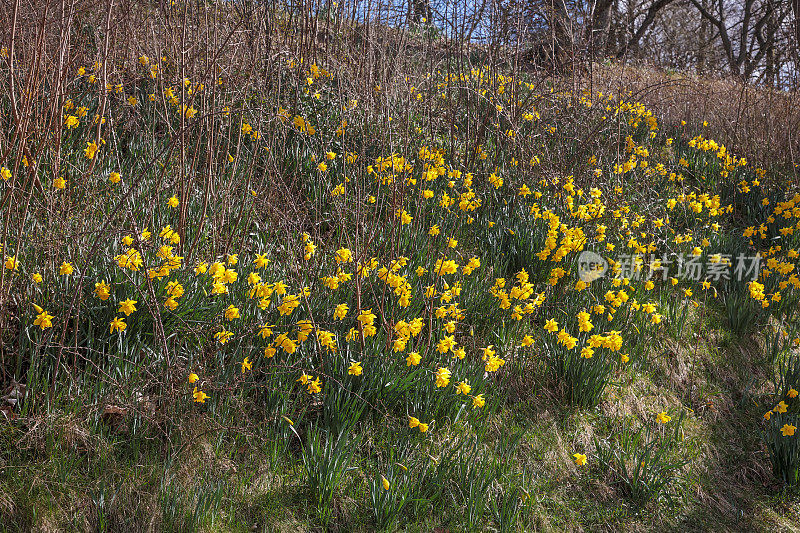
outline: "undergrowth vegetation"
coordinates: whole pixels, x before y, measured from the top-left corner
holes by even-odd
[[[694,124],[666,124],[625,91],[602,92],[573,79],[525,71],[496,52],[456,55],[438,50],[442,38],[423,27],[395,36],[391,30],[370,38],[413,42],[416,52],[393,62],[379,57],[364,69],[331,52],[324,55],[290,33],[288,12],[261,13],[271,24],[242,34],[232,6],[173,5],[160,13],[141,8],[163,43],[137,34],[136,24],[111,31],[115,7],[78,47],[78,25],[50,43],[11,23],[1,53],[0,199],[3,219],[0,332],[2,335],[3,420],[0,422],[0,512],[9,530],[499,530],[708,527],[709,521],[743,529],[795,520],[776,500],[796,503],[800,478],[800,192],[787,169],[753,162],[715,141],[700,116]],[[327,13],[326,31],[344,40],[359,32]],[[115,41],[130,26],[127,48]]]

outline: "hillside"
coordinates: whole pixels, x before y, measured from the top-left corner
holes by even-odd
[[[800,427],[800,281],[798,275],[800,200],[796,170],[797,95],[612,63],[558,74],[521,62],[512,47],[461,46],[424,27],[409,30],[256,10],[243,16],[235,5],[113,6],[104,11],[48,11],[38,18],[23,9],[6,31],[0,56],[0,221],[3,227],[0,276],[0,515],[6,531],[644,531],[657,530],[791,531],[799,525]]]

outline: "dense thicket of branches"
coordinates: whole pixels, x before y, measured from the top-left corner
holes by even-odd
[[[557,68],[569,68],[586,61],[607,58],[649,61],[664,68],[696,71],[703,74],[714,72],[727,74],[749,81],[781,89],[797,89],[800,82],[798,74],[800,31],[800,0],[407,0],[394,0],[393,7],[401,11],[406,8],[410,24],[418,24],[424,19],[443,29],[453,29],[452,17],[459,13],[472,22],[464,26],[470,29],[472,38],[492,42],[513,40],[529,53],[529,57]],[[361,1],[362,9],[372,9],[378,1]]]

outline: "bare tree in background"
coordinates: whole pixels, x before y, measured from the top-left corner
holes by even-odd
[[[641,39],[651,27],[660,11],[673,2],[673,0],[654,0],[647,6],[645,15],[642,21],[634,28],[635,21],[638,17],[635,11],[637,6],[634,1],[629,8],[629,15],[632,21],[631,26],[630,36],[626,43],[617,52],[618,58],[629,52],[638,53]]]
[[[795,19],[794,24],[794,28],[795,46],[800,48],[800,0],[792,0],[792,5]]]
[[[432,21],[432,9],[429,0],[410,0],[411,20],[414,24],[419,24],[423,22],[423,20],[428,21]]]
[[[786,19],[790,11],[787,5],[779,0],[768,0],[759,2],[755,0],[745,0],[740,4],[719,2],[708,8],[701,0],[689,0],[705,19],[715,28],[719,38],[719,43],[726,56],[730,72],[744,79],[750,79],[775,43],[777,29]]]
[[[462,12],[471,11],[480,38],[486,42],[501,43],[517,39],[517,32],[523,33],[521,50],[529,61],[555,72],[562,72],[574,66],[608,58],[644,60],[665,68],[694,71],[700,74],[730,74],[746,81],[783,89],[800,89],[800,0],[408,0],[409,22],[446,19],[448,11],[459,5]]]
[[[574,61],[576,45],[573,30],[573,20],[565,0],[548,0],[547,10],[551,33],[550,38],[552,49],[552,56],[556,69],[563,70],[567,65],[571,65]]]
[[[589,49],[590,56],[605,56],[610,54],[615,45],[612,30],[613,13],[616,4],[616,0],[595,0],[591,3],[586,34],[586,39]]]

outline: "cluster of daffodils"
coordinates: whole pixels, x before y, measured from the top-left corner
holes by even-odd
[[[281,79],[302,81],[294,102],[276,97],[277,119],[269,123],[249,115],[240,96],[221,79],[195,80],[174,76],[170,59],[142,53],[133,67],[138,86],[113,73],[105,81],[109,107],[101,111],[95,102],[101,64],[80,68],[63,110],[63,134],[76,148],[71,161],[88,179],[57,176],[44,189],[54,202],[88,201],[90,186],[107,203],[136,182],[107,143],[116,114],[161,110],[148,120],[166,121],[169,128],[213,128],[214,135],[232,141],[207,161],[231,197],[242,198],[241,211],[226,211],[217,219],[208,218],[208,193],[196,179],[159,185],[151,216],[132,220],[97,263],[86,264],[67,247],[48,265],[30,269],[24,241],[1,251],[6,280],[32,279],[28,326],[42,339],[68,322],[62,296],[82,280],[79,320],[102,323],[104,345],[129,347],[160,323],[164,339],[192,340],[189,351],[203,354],[185,364],[193,402],[203,404],[237,385],[273,387],[289,395],[298,411],[313,402],[339,401],[342,390],[378,409],[393,410],[423,435],[439,420],[465,407],[477,418],[491,397],[492,388],[514,364],[538,358],[571,390],[570,399],[583,405],[597,404],[613,373],[643,354],[663,325],[676,325],[685,310],[731,294],[739,258],[727,243],[734,235],[748,254],[761,259],[741,284],[753,305],[791,322],[800,287],[795,261],[800,257],[800,194],[762,186],[766,173],[702,135],[684,142],[664,136],[654,113],[623,95],[552,93],[549,105],[536,98],[534,86],[486,67],[409,82],[410,106],[452,106],[459,92],[446,90],[452,82],[473,89],[488,102],[485,140],[466,139],[461,129],[452,131],[453,143],[413,142],[405,150],[380,148],[364,153],[352,128],[360,103],[340,95],[332,74],[317,64],[291,58],[280,70]],[[329,230],[311,224],[272,235],[271,223],[246,226],[242,213],[262,213],[258,185],[238,177],[242,167],[261,168],[272,155],[267,139],[284,141],[296,162],[293,187],[306,192]],[[548,154],[575,136],[559,118],[569,108],[600,128],[597,153],[581,154],[568,169]],[[579,257],[591,250],[606,266],[578,276]],[[23,171],[0,167],[0,187],[12,187],[29,163],[21,157]],[[736,183],[734,196],[707,187],[713,176]],[[406,126],[419,133],[426,126],[411,112]],[[793,338],[799,328],[788,322],[784,334]],[[381,126],[400,133],[396,118]],[[634,186],[643,180],[653,185],[646,191]],[[373,98],[389,98],[377,87]],[[785,435],[795,434],[788,421]]]

